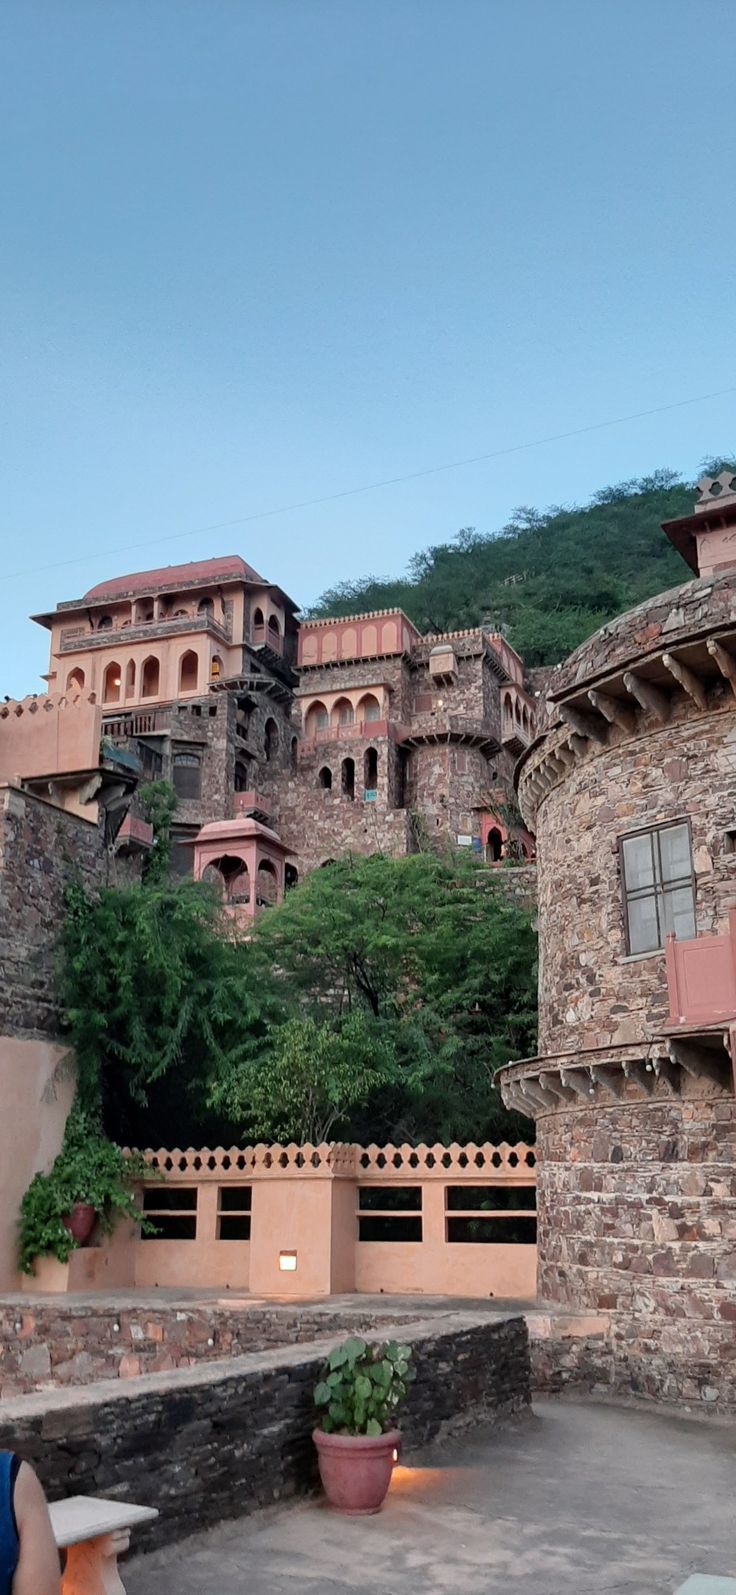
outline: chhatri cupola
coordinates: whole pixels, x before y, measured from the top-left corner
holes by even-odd
[[[698,576],[707,577],[736,566],[736,470],[724,469],[716,476],[704,475],[697,484],[699,495],[692,514],[663,524],[663,529],[674,546]]]

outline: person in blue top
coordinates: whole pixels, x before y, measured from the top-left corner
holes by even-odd
[[[0,1595],[59,1595],[60,1573],[59,1558],[52,1531],[46,1499],[40,1483],[33,1469],[13,1452],[0,1451]]]

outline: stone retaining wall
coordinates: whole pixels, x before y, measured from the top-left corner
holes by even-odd
[[[171,1373],[18,1397],[2,1404],[0,1447],[15,1449],[36,1467],[51,1500],[79,1492],[157,1506],[160,1520],[135,1535],[135,1550],[169,1542],[313,1486],[315,1475],[311,1436],[314,1419],[312,1391],[331,1341],[251,1355]],[[437,1324],[416,1321],[402,1332],[415,1348],[418,1376],[411,1388],[402,1424],[407,1446],[423,1444],[451,1426],[517,1414],[530,1405],[529,1345],[524,1318],[488,1319],[460,1313]]]
[[[148,1373],[164,1373],[201,1363],[342,1334],[393,1333],[392,1326],[416,1321],[416,1314],[345,1313],[278,1307],[272,1309],[198,1304],[196,1308],[143,1306],[138,1311],[127,1306],[69,1305],[61,1298],[56,1302],[0,1306],[0,1399],[59,1386],[78,1386],[101,1380],[136,1378]]]

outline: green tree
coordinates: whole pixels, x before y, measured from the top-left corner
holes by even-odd
[[[377,1091],[392,1081],[398,1066],[390,1034],[357,1011],[347,1015],[340,1023],[295,1016],[275,1029],[261,1058],[252,1058],[235,1073],[226,1074],[220,1100],[234,1121],[246,1118],[250,1133],[255,1139],[319,1143],[330,1140],[337,1126],[348,1124],[355,1110],[364,1106]]]
[[[64,931],[61,988],[68,1034],[76,1056],[78,1091],[82,1108],[101,1113],[106,1131],[121,1143],[175,1139],[210,1126],[207,1102],[209,1073],[216,1068],[223,1075],[236,1068],[273,1022],[284,1019],[283,1004],[251,969],[248,947],[224,936],[216,897],[205,886],[183,883],[173,887],[159,885],[105,890],[93,899],[76,884],[68,892]]]
[[[173,818],[177,807],[177,799],[173,786],[168,781],[161,780],[143,785],[137,793],[144,819],[153,826],[153,845],[143,864],[143,880],[151,885],[167,882],[171,860],[171,830]]]
[[[340,1081],[322,1096],[341,1135],[361,1138],[474,1139],[520,1130],[502,1106],[492,1078],[497,1065],[534,1049],[536,945],[530,917],[509,900],[497,875],[460,857],[422,854],[400,859],[349,857],[313,874],[257,927],[251,947],[254,968],[261,966],[257,989],[281,993],[286,1008],[285,1031],[270,1032],[235,1069],[215,1070],[210,1100],[239,1121],[248,1135],[282,1134],[284,1123],[293,1124],[294,1092],[299,1097],[309,1073],[309,1049],[315,1048],[314,1071],[321,1081]]]

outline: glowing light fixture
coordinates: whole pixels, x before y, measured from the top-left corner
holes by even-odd
[[[281,1251],[279,1255],[279,1269],[283,1272],[295,1272],[297,1268],[297,1255],[296,1251]]]

